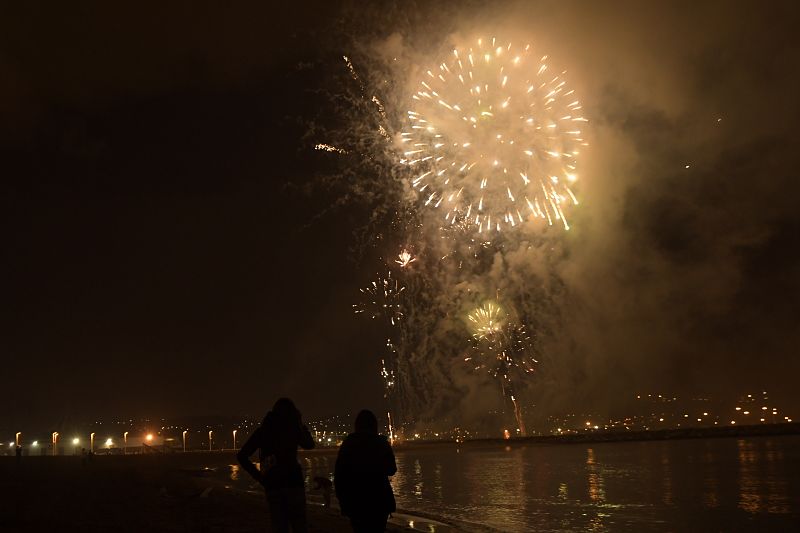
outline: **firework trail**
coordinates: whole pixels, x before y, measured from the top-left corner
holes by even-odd
[[[392,337],[396,337],[398,328],[403,321],[404,315],[402,300],[406,287],[389,271],[385,277],[379,275],[377,279],[364,288],[360,289],[362,300],[358,303],[353,305],[354,312],[358,315],[363,315],[373,319],[381,320],[387,336],[385,343],[385,351],[380,360],[380,373],[384,386],[384,396],[389,405],[389,418],[395,412],[394,419],[398,418],[396,411],[399,409],[398,404],[402,401],[397,398],[398,387],[397,382],[399,377],[404,375],[399,367],[398,351]],[[413,260],[405,256],[401,253],[400,257],[405,258],[407,264]],[[390,431],[394,440],[395,431],[393,424]]]
[[[451,55],[423,75],[413,99],[413,109],[408,111],[408,126],[400,135],[402,154],[400,161],[414,172],[411,184],[419,192],[422,204],[444,209],[442,224],[469,223],[482,231],[499,231],[507,226],[513,227],[534,219],[546,220],[549,225],[559,222],[569,230],[565,209],[579,203],[570,186],[577,178],[577,158],[585,142],[580,128],[586,120],[581,113],[582,106],[563,78],[564,72],[553,72],[546,55],[536,55],[529,44],[520,48],[492,39],[485,41],[478,39],[475,47],[453,49]]]

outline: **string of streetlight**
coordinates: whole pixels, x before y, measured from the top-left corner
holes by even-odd
[[[58,455],[58,446],[60,442],[60,433],[54,430],[51,434],[51,443],[52,455]],[[187,452],[187,436],[190,432],[188,428],[182,431],[182,448],[183,452]],[[95,438],[96,432],[89,433],[89,449],[90,453],[94,453],[95,449]],[[15,437],[15,441],[10,443],[18,448],[22,448],[22,432],[16,432]],[[123,454],[127,454],[129,430],[123,433]],[[214,430],[208,430],[208,451],[213,451],[213,438]],[[142,439],[149,445],[156,437],[151,433],[146,433]],[[105,448],[109,449],[114,446],[114,438],[108,437],[104,443]],[[236,450],[236,441],[238,429],[234,429],[232,432],[233,449]],[[79,437],[75,436],[72,440],[73,447],[77,448],[81,441]],[[37,439],[31,442],[31,447],[36,448],[40,445]],[[223,451],[225,447],[218,450]]]

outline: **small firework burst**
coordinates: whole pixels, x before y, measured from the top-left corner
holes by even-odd
[[[394,327],[403,317],[400,299],[405,287],[401,285],[397,279],[392,277],[391,270],[386,277],[380,276],[368,286],[359,290],[363,298],[361,302],[353,305],[354,313],[359,314],[364,314],[373,319],[383,317]]]

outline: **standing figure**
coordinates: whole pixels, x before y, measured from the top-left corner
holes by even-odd
[[[397,470],[393,451],[386,437],[378,434],[376,417],[370,410],[362,410],[355,419],[355,432],[350,434],[341,445],[336,462],[334,480],[336,493],[342,513],[350,518],[354,533],[377,533],[385,531],[388,516],[396,510],[396,504],[388,476],[394,475]]]
[[[314,449],[314,441],[306,427],[302,424],[301,415],[289,398],[281,398],[274,405],[272,411],[268,412],[261,425],[248,439],[237,454],[237,459],[245,470],[265,488],[273,531],[277,533],[288,533],[290,530],[295,533],[305,533],[307,529],[305,491],[303,474],[297,459],[297,448]],[[260,471],[249,458],[257,450],[259,451]]]

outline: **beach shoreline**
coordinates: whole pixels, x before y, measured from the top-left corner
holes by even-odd
[[[170,454],[93,457],[59,456],[23,457],[18,463],[15,457],[0,457],[0,531],[16,532],[65,530],[70,531],[233,532],[266,530],[269,519],[265,497],[255,491],[236,490],[233,486],[203,473],[207,468],[209,454]],[[336,510],[310,504],[308,508],[309,532],[350,532],[349,522]],[[402,531],[408,529],[393,524],[389,531]]]

